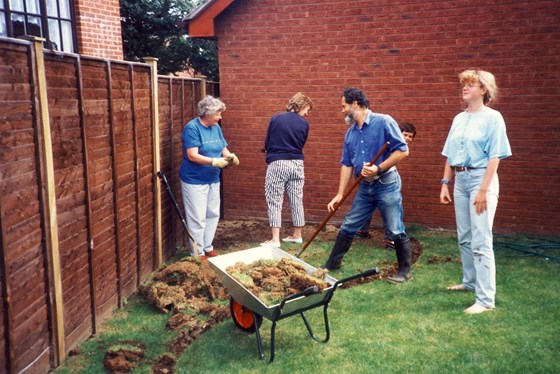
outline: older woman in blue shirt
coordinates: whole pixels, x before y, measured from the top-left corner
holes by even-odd
[[[182,195],[188,228],[192,238],[197,242],[198,253],[194,253],[192,242],[190,254],[204,258],[217,256],[219,253],[214,249],[212,244],[220,215],[220,170],[230,165],[236,166],[240,164],[237,156],[229,151],[219,123],[222,113],[226,108],[225,104],[217,98],[210,96],[206,96],[197,105],[198,116],[186,124],[182,133],[183,151],[183,157],[179,172],[181,183]]]
[[[499,183],[497,171],[501,159],[511,156],[511,148],[507,137],[504,119],[499,112],[486,106],[497,97],[497,87],[494,76],[490,73],[482,70],[467,70],[458,75],[462,87],[462,96],[467,105],[467,109],[455,116],[442,153],[447,158],[444,169],[440,198],[441,204],[448,204],[452,202],[448,186],[449,182],[454,174],[455,181],[453,194],[459,247],[462,261],[463,275],[462,283],[448,287],[451,291],[473,290],[476,296],[475,303],[464,311],[468,314],[477,314],[495,309],[496,279],[492,228],[499,195]]]

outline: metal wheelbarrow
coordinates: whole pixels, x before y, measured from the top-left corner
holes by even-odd
[[[261,337],[259,330],[264,316],[271,321],[270,364],[275,360],[275,330],[278,321],[297,314],[301,316],[311,338],[317,342],[326,343],[330,338],[330,330],[327,310],[334,293],[341,284],[355,279],[378,274],[379,270],[375,268],[366,271],[340,280],[335,279],[327,274],[323,280],[331,285],[320,293],[316,286],[310,287],[296,294],[290,295],[283,299],[280,303],[270,306],[266,305],[233,277],[226,272],[227,268],[239,262],[250,264],[261,259],[269,259],[278,260],[286,257],[303,266],[308,274],[313,273],[316,269],[298,258],[280,249],[267,246],[263,246],[208,258],[211,265],[221,279],[224,286],[230,294],[230,309],[233,321],[237,327],[246,332],[255,332],[258,351],[260,359],[265,359]],[[325,329],[325,338],[322,339],[316,336],[304,312],[322,305]]]

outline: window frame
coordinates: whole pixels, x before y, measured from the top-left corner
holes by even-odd
[[[27,4],[26,0],[21,0],[24,7],[24,11],[13,11],[10,7],[10,0],[0,0],[5,8],[0,9],[0,18],[3,14],[7,33],[4,37],[13,38],[21,37],[21,35],[15,36],[12,17],[14,14],[24,16],[24,25],[27,35],[31,35],[28,33],[29,17],[35,17],[41,19],[40,31],[43,36],[39,36],[45,39],[45,48],[54,49],[53,40],[51,40],[50,33],[49,21],[53,20],[57,22],[58,26],[58,34],[62,45],[58,45],[56,48],[57,51],[73,53],[79,53],[77,39],[76,17],[74,7],[74,0],[56,0],[57,12],[57,17],[47,15],[47,0],[38,0],[39,4],[39,14],[27,12]],[[71,26],[72,42],[72,47],[68,49],[64,42],[62,27],[63,22],[70,22]],[[69,11],[70,18],[65,18],[60,16],[60,1],[68,1]],[[64,47],[66,50],[61,49]]]

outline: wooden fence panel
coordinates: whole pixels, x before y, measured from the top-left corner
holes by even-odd
[[[0,135],[0,211],[2,271],[2,319],[0,351],[0,371],[20,372],[26,369],[42,367],[44,373],[48,369],[51,344],[49,325],[49,296],[45,291],[49,288],[45,266],[47,262],[43,239],[44,229],[42,222],[41,177],[38,152],[34,89],[30,45],[15,43],[0,43]]]
[[[182,156],[181,132],[185,123],[196,115],[195,107],[203,91],[202,80],[171,77],[157,77],[159,102],[153,103],[152,65],[107,60],[35,49],[33,42],[0,38],[0,275],[0,373],[45,373],[57,365],[71,349],[96,332],[97,327],[136,290],[140,282],[155,270],[159,243],[163,242],[163,260],[175,254],[176,244],[185,245],[185,234],[167,193],[162,191],[162,237],[158,239],[156,193],[158,180],[154,173],[154,110],[158,110],[161,168],[167,174],[182,209],[178,171]],[[53,183],[47,184],[45,172],[42,122],[48,125],[53,157]],[[34,67],[35,50],[45,62],[45,70]],[[51,191],[57,209],[48,209],[45,196]],[[38,78],[46,80],[46,96],[39,96]],[[47,109],[39,113],[39,104],[45,97]],[[50,221],[48,214],[56,211],[56,219]]]
[[[131,83],[127,66],[113,63],[111,67],[111,110],[113,119],[114,143],[115,154],[117,199],[116,204],[117,209],[119,250],[118,260],[120,264],[121,289],[123,297],[128,297],[135,291],[138,284],[138,266],[137,217],[136,212],[137,206],[136,185],[136,166],[135,157],[136,153],[134,141],[134,129],[131,118]]]
[[[93,59],[82,58],[80,62],[82,82],[83,132],[86,139],[89,202],[90,238],[91,273],[93,306],[94,330],[98,324],[105,320],[119,304],[120,298],[120,290],[117,284],[118,277],[115,222],[116,218],[113,189],[114,184],[113,177],[111,138],[109,112],[109,95],[107,78],[107,63]]]
[[[84,151],[82,145],[81,123],[78,109],[79,99],[76,58],[72,56],[62,56],[47,52],[45,56],[45,71],[47,82],[54,167],[56,183],[55,188],[57,203],[58,227],[63,297],[64,329],[66,336],[66,346],[71,347],[91,335],[92,329],[89,256],[85,191]]]
[[[117,308],[119,301],[116,243],[115,212],[114,196],[113,192],[114,184],[112,169],[112,157],[109,111],[108,84],[106,77],[106,63],[93,59],[81,58],[83,100],[84,132],[87,140],[88,170],[88,176],[90,199],[91,243],[90,245],[95,319],[99,322],[104,320]]]

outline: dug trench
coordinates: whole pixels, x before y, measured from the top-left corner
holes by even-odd
[[[150,281],[145,283],[139,287],[139,294],[159,311],[170,315],[166,327],[170,331],[178,331],[178,336],[168,345],[167,352],[151,363],[146,361],[141,343],[129,341],[116,347],[109,347],[105,354],[104,366],[107,371],[113,373],[126,373],[141,365],[151,365],[151,373],[171,373],[175,371],[176,360],[196,338],[215,325],[231,317],[229,306],[225,306],[229,297],[218,276],[207,261],[201,261],[190,257],[168,265],[154,273]],[[266,239],[270,231],[267,220],[238,220],[236,221],[220,221],[214,240],[214,248],[221,253],[227,253],[249,248],[247,243],[258,243]],[[341,288],[348,288],[353,286],[387,278],[397,271],[396,261],[385,261],[378,264],[379,274],[343,283]],[[325,225],[315,240],[326,242],[334,242],[339,229],[332,225]],[[384,235],[382,230],[371,230],[371,238],[361,239],[364,244],[384,248]],[[412,246],[412,263],[416,262],[423,252],[417,239],[411,238]],[[319,226],[308,225],[304,229],[303,234],[304,238],[310,238]]]

